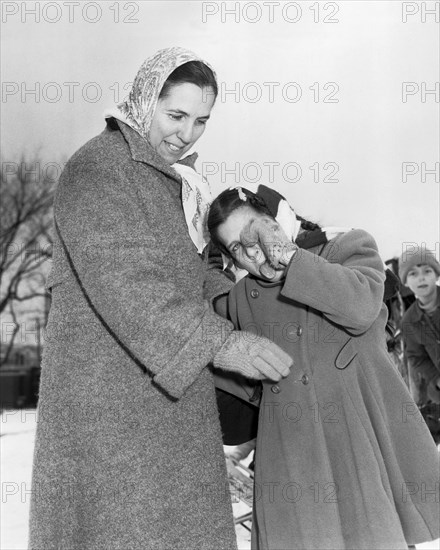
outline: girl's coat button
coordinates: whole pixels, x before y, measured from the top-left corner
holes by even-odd
[[[301,382],[305,385],[307,385],[308,384],[310,380],[308,375],[306,374],[304,374],[301,378]]]

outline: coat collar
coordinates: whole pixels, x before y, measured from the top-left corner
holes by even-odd
[[[421,321],[426,312],[421,308],[417,299],[416,299],[415,303],[415,307],[413,309],[413,315],[412,317],[414,321]],[[440,309],[440,289],[438,286],[437,289],[437,309]]]
[[[128,125],[117,119],[113,118],[107,120],[109,125],[117,124],[129,147],[131,156],[134,161],[144,163],[149,165],[160,171],[166,175],[181,183],[181,178],[179,174],[157,154],[148,142],[137,132]],[[194,164],[198,153],[194,153],[177,162],[194,168]]]

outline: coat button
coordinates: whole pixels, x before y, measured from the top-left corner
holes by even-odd
[[[251,297],[254,298],[258,298],[259,296],[259,291],[256,289],[252,289],[250,293]]]
[[[310,380],[309,381],[309,376],[306,374],[304,374],[301,378],[301,382],[305,385],[307,385],[308,384]]]
[[[301,336],[303,331],[302,327],[300,326],[298,327],[296,332],[297,336]]]
[[[279,394],[281,391],[280,387],[278,385],[274,385],[270,387],[272,388],[271,389],[272,393],[277,394]]]

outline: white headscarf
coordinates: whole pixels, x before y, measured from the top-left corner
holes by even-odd
[[[173,47],[160,50],[153,56],[145,60],[138,72],[133,83],[132,88],[127,99],[113,108],[105,111],[105,118],[113,117],[127,124],[149,142],[149,133],[160,93],[166,80],[176,68],[190,61],[200,61],[206,65],[215,73],[210,65],[189,50],[178,47]],[[172,166],[180,176],[182,181],[182,200],[185,217],[190,236],[200,254],[209,240],[206,228],[206,214],[212,198],[207,180],[190,167],[176,162]]]

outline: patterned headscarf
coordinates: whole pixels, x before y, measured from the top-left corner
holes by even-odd
[[[176,68],[190,61],[200,61],[211,69],[215,78],[215,73],[210,65],[190,51],[179,47],[172,47],[159,51],[143,63],[136,76],[127,100],[117,105],[104,113],[105,118],[115,117],[128,125],[149,142],[149,133],[160,93],[166,80]],[[210,239],[206,226],[206,218],[209,204],[213,201],[207,180],[190,167],[176,162],[172,167],[180,175],[182,183],[182,204],[190,237],[200,254]]]
[[[178,67],[190,61],[200,61],[206,65],[214,72],[211,66],[189,50],[179,47],[170,47],[159,51],[153,56],[146,59],[138,71],[127,99],[116,106],[116,110],[105,112],[105,118],[112,116],[121,120],[138,132],[145,139],[149,140],[149,132],[159,96],[165,82],[172,72]]]

